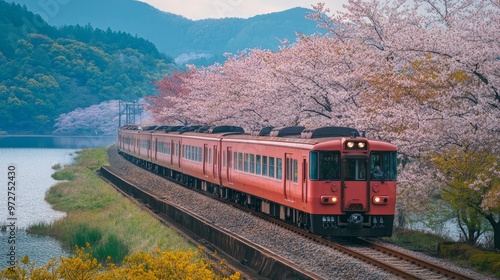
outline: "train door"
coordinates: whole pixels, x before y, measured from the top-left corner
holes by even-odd
[[[215,180],[218,176],[218,152],[217,145],[213,145],[213,177]]]
[[[207,176],[207,166],[209,159],[209,149],[207,144],[204,144],[203,153],[204,156],[203,161],[203,175],[206,176]]]
[[[173,157],[175,153],[175,145],[173,140],[171,140],[170,145],[170,151],[169,160],[168,162],[171,167],[173,164]]]
[[[302,183],[301,182],[302,188],[302,201],[304,208],[306,205],[308,196],[307,198],[307,188],[308,187],[307,182],[308,182],[307,177],[307,163],[306,156],[303,156],[302,165],[302,177],[300,178]]]
[[[368,162],[367,158],[343,158],[343,169],[342,173],[343,183],[343,194],[342,207],[343,211],[369,211],[369,187],[367,179],[367,166]]]
[[[147,157],[149,161],[152,161],[153,159],[153,142],[151,136],[147,141]]]
[[[157,161],[158,144],[158,140],[156,137],[154,143],[154,149],[153,147],[152,151],[154,154],[154,160]]]
[[[294,175],[297,176],[294,172],[294,164],[293,164],[295,161],[295,167],[297,165],[297,161],[292,159],[292,154],[286,153],[285,156],[285,162],[284,166],[285,168],[284,173],[285,181],[284,179],[285,185],[284,191],[285,197],[285,199],[289,201],[293,201],[293,198],[291,194],[292,192],[293,183]]]
[[[176,150],[175,152],[177,157],[176,161],[177,159],[177,167],[179,168],[181,167],[181,163],[182,149],[181,142],[182,141],[178,140],[178,143],[175,144],[175,150]]]
[[[234,165],[233,163],[232,152],[232,147],[227,147],[227,170],[227,179],[229,183],[232,183],[231,179],[232,177],[232,169]]]

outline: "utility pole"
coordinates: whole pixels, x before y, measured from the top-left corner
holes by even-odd
[[[125,124],[136,124],[136,116],[138,116],[139,122],[143,121],[141,119],[142,112],[143,110],[141,105],[136,101],[131,102],[127,102],[119,101],[119,127],[123,126],[122,125],[122,115],[125,115]]]

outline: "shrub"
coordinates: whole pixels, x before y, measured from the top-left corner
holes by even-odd
[[[93,251],[92,249],[92,256],[96,258],[101,262],[104,263],[105,261],[110,259],[116,263],[121,263],[123,259],[127,256],[130,250],[128,246],[114,235],[110,235],[105,242],[99,243]]]
[[[101,240],[103,235],[102,234],[100,230],[96,228],[90,228],[86,225],[85,224],[81,224],[77,226],[77,229],[71,239],[70,244],[71,247],[82,247],[86,246],[87,243],[93,244],[97,244]]]
[[[237,272],[228,277],[222,276],[215,272],[208,262],[204,259],[200,257],[200,252],[190,250],[186,251],[167,252],[158,250],[152,253],[148,253],[142,252],[133,254],[125,258],[121,266],[117,266],[110,260],[104,268],[95,257],[88,253],[92,248],[87,244],[85,248],[76,248],[75,254],[72,257],[53,259],[43,267],[35,267],[35,262],[30,262],[28,257],[25,256],[15,267],[7,268],[0,272],[0,279],[28,279],[32,280],[51,279],[82,279],[89,280],[94,279],[98,280],[103,279],[160,279],[164,280],[175,279],[189,279],[238,280],[242,279],[241,274]]]
[[[500,274],[500,254],[493,252],[481,250],[475,247],[466,244],[458,243],[447,242],[439,244],[439,249],[438,249],[440,256],[452,259],[461,262],[465,262],[479,271],[494,275],[499,278]]]

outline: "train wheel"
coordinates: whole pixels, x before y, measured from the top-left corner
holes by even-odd
[[[214,186],[213,188],[213,192],[212,192],[214,196],[219,198],[220,197],[220,193],[219,186]]]

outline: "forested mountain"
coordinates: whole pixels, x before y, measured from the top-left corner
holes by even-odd
[[[99,28],[123,31],[146,39],[154,43],[160,51],[175,58],[179,64],[190,63],[200,65],[206,65],[223,60],[223,53],[228,52],[234,53],[247,48],[256,48],[277,50],[281,39],[295,40],[296,32],[308,35],[320,31],[316,27],[316,22],[306,19],[306,14],[313,11],[302,8],[296,8],[281,12],[256,16],[248,19],[235,18],[192,20],[170,13],[162,12],[144,3],[133,0],[88,0],[54,1],[8,0],[25,5],[30,10],[43,16],[51,25],[58,26],[71,24],[90,25]]]
[[[154,44],[144,39],[122,32],[97,29],[89,25],[82,26],[78,25],[58,28],[49,25],[39,16],[16,4],[0,1],[0,114],[2,118],[0,125],[0,131],[6,131],[10,133],[49,133],[53,130],[54,120],[61,114],[108,100],[117,99],[127,101],[154,94],[153,82],[177,67],[171,58],[159,53]]]

